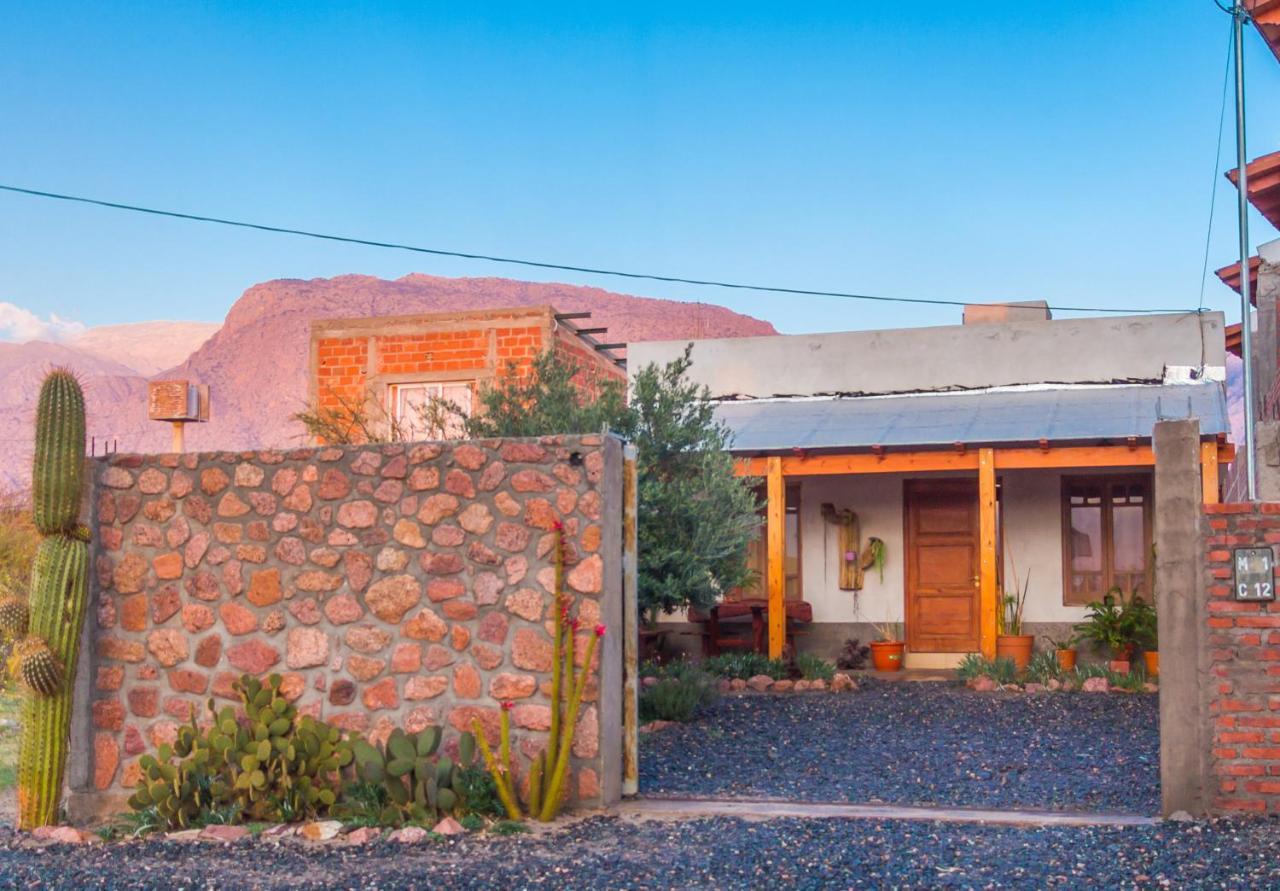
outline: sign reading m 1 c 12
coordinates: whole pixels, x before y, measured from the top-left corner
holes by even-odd
[[[1274,556],[1271,547],[1262,548],[1238,548],[1233,551],[1234,577],[1234,596],[1236,601],[1247,601],[1254,602],[1275,600]]]

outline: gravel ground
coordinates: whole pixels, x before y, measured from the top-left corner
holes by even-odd
[[[815,801],[1155,813],[1159,806],[1158,698],[1151,694],[1015,693],[976,693],[954,684],[867,680],[858,692],[847,694],[793,694],[724,696],[693,723],[673,726],[641,737],[641,793],[647,796],[768,797]]]
[[[298,889],[331,888],[567,889],[788,887],[797,888],[899,887],[1000,888],[1090,887],[1265,888],[1280,885],[1280,824],[1266,820],[1206,824],[1167,824],[1138,828],[1069,828],[1033,829],[932,823],[786,819],[760,822],[718,818],[676,823],[596,817],[539,835],[502,838],[468,838],[409,846],[381,842],[362,847],[303,847],[290,843],[241,842],[228,846],[160,841],[36,849],[16,844],[10,830],[0,831],[0,888],[171,889],[224,888]]]

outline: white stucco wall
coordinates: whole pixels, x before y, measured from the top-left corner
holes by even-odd
[[[849,623],[903,621],[905,600],[903,498],[905,474],[870,474],[859,476],[805,477],[801,484],[802,569],[804,598],[812,604],[815,622]],[[1003,471],[1000,476],[1002,490],[1005,578],[1012,582],[1014,566],[1022,579],[1030,572],[1030,583],[1024,621],[1072,623],[1084,620],[1085,608],[1063,604],[1061,471]],[[838,586],[839,529],[822,518],[821,505],[826,502],[858,512],[863,541],[872,536],[885,540],[888,556],[883,582],[874,568],[866,572],[861,592],[842,591]],[[684,621],[683,613],[663,619],[667,621]],[[967,475],[959,473],[929,475],[933,478]]]

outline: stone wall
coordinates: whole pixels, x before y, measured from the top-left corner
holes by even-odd
[[[92,617],[80,683],[88,706],[72,741],[86,755],[71,776],[74,812],[113,808],[137,779],[139,756],[166,741],[209,698],[228,700],[239,674],[280,672],[299,709],[347,729],[382,738],[397,726],[412,730],[435,722],[454,732],[469,728],[474,715],[496,734],[500,701],[511,699],[519,752],[540,751],[549,719],[554,526],[563,523],[568,560],[565,586],[588,630],[601,621],[609,627],[577,732],[571,793],[581,805],[615,801],[620,783],[621,447],[612,437],[577,437],[177,455],[117,455],[94,463]]]
[[[1232,551],[1237,548],[1280,545],[1280,503],[1206,505],[1203,529],[1204,557],[1204,625],[1200,646],[1207,651],[1208,676],[1202,685],[1207,719],[1212,727],[1205,798],[1209,812],[1280,813],[1280,604],[1234,601],[1232,587]]]

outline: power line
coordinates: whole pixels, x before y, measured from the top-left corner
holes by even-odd
[[[1217,191],[1220,179],[1218,169],[1221,156],[1221,146],[1224,127],[1225,115],[1233,56],[1233,33],[1234,23],[1228,32],[1228,40],[1216,147],[1212,173],[1212,186],[1200,284],[1199,309],[1203,311],[1205,290],[1209,261]]]
[[[972,302],[937,298],[913,298],[749,284],[607,269],[416,246],[400,243],[337,235],[286,227],[146,207],[79,196],[0,184],[0,190],[31,196],[91,205],[117,210],[323,240],[439,256],[638,280],[645,280],[705,287],[805,296],[827,297],[877,302],[964,307]],[[1059,305],[1048,308],[1060,311],[1135,314],[1178,313],[1198,313],[1201,309],[1150,309]],[[985,305],[1010,307],[1019,303],[993,303]]]

